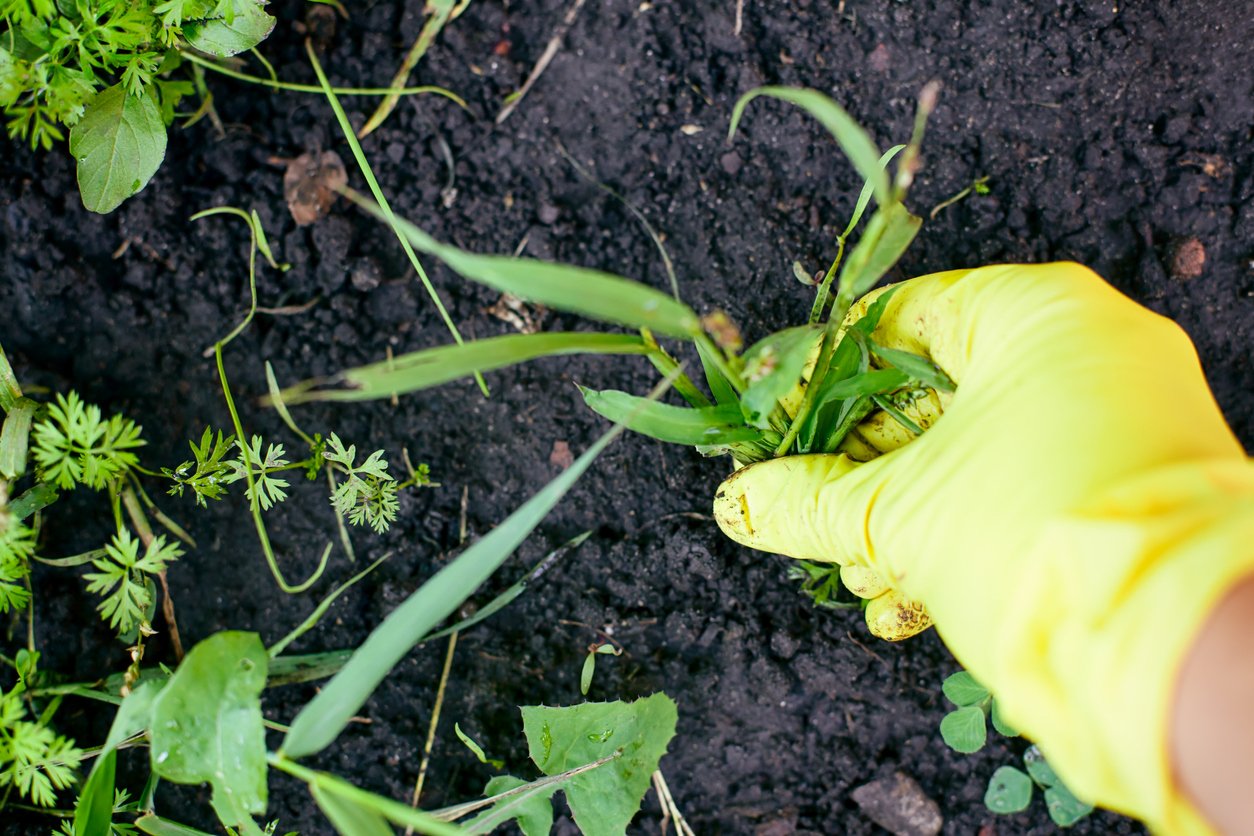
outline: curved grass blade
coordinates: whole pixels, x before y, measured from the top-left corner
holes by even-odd
[[[956,392],[956,386],[946,373],[922,355],[882,346],[872,340],[868,340],[868,346],[871,352],[925,385],[942,392]]]
[[[762,437],[761,431],[743,425],[740,409],[733,405],[695,409],[664,404],[617,390],[596,391],[581,386],[580,390],[587,405],[595,412],[636,432],[662,441],[688,445],[717,445],[756,440]]]
[[[694,336],[701,333],[699,318],[691,308],[663,292],[636,281],[594,269],[507,256],[474,254],[440,242],[408,221],[395,218],[395,228],[415,249],[435,256],[464,277],[533,303],[606,321],[676,337]],[[393,219],[352,192],[346,192],[349,197],[375,215],[391,223]]]
[[[7,413],[14,407],[18,399],[22,397],[22,392],[12,368],[5,354],[2,346],[0,346],[0,409]]]
[[[922,225],[922,219],[912,214],[901,203],[894,203],[876,212],[870,220],[866,231],[852,251],[841,272],[836,304],[832,317],[842,316],[853,301],[867,292],[901,257],[914,239]]]
[[[9,409],[0,432],[0,476],[13,481],[25,472],[29,438],[34,415],[40,405],[27,398],[19,398]]]
[[[283,743],[282,753],[294,759],[319,752],[334,740],[400,659],[425,635],[451,613],[502,564],[562,498],[599,455],[624,429],[621,425],[610,430],[563,472],[510,516],[424,584],[384,620],[360,646],[343,669],[297,715]]]
[[[312,379],[282,390],[281,401],[289,405],[312,401],[353,401],[379,399],[429,388],[473,374],[492,370],[542,357],[580,353],[615,354],[648,354],[649,346],[637,335],[603,333],[564,332],[560,333],[517,334],[472,341],[459,345],[447,345],[406,354],[390,360],[346,370],[327,380]],[[313,388],[325,383],[341,383],[347,388],[333,389]]]
[[[880,153],[871,137],[842,107],[828,97],[814,90],[785,87],[766,86],[753,89],[743,95],[735,105],[728,135],[729,140],[733,137],[746,106],[755,98],[766,96],[788,102],[799,106],[821,123],[835,139],[854,167],[871,186],[878,203],[883,207],[891,201],[889,178],[880,164]]]

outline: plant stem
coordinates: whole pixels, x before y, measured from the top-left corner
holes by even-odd
[[[837,239],[838,250],[836,256],[824,277],[816,293],[816,297],[809,318],[809,324],[813,325],[818,323],[822,318],[823,313],[830,299],[830,287],[842,260],[846,243],[845,235],[841,235]]]
[[[170,635],[170,640],[177,661],[181,662],[184,657],[184,651],[175,614],[175,608],[168,584],[167,571],[163,569],[158,575],[162,589],[162,610]],[[150,547],[154,539],[152,529],[133,489],[129,485],[121,491],[121,498],[130,519],[146,549]]]
[[[441,676],[438,687],[418,775],[412,796],[410,806],[417,809],[428,768],[450,673],[459,634],[456,630],[450,634]],[[413,830],[412,826],[405,829],[406,836],[412,836]]]
[[[187,61],[226,76],[242,81],[289,92],[323,93],[322,86],[277,81],[250,75],[228,68],[188,51],[180,51],[180,55]],[[435,94],[449,99],[464,109],[469,109],[462,98],[442,87],[430,85],[398,89],[386,88],[331,88],[336,95],[355,96],[375,96]]]

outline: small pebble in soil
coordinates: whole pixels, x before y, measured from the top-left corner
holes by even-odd
[[[1204,270],[1206,259],[1205,247],[1197,237],[1189,237],[1177,242],[1172,249],[1170,260],[1170,272],[1173,278],[1180,280],[1189,280],[1199,277]]]
[[[357,291],[366,292],[376,289],[380,284],[382,279],[382,268],[378,260],[372,257],[367,256],[356,259],[353,263],[350,276],[352,285]]]
[[[901,772],[896,772],[890,777],[880,779],[861,786],[853,791],[852,798],[862,811],[873,821],[897,836],[935,836],[941,831],[943,820],[938,804],[927,796],[915,780]]]
[[[731,151],[724,154],[720,157],[720,165],[725,172],[730,175],[736,175],[740,170],[742,163],[740,156],[735,151]]]

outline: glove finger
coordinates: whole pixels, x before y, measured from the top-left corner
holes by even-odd
[[[863,599],[874,599],[888,591],[892,587],[875,571],[867,567],[849,564],[842,566],[839,572],[840,579],[845,587],[853,594]]]
[[[729,538],[754,549],[814,561],[869,565],[869,545],[866,541],[866,519],[894,455],[860,465],[844,454],[792,456],[756,463],[734,472],[719,488],[714,499],[714,515],[721,529]]]
[[[932,620],[921,603],[912,600],[895,590],[890,590],[868,602],[865,612],[865,619],[870,632],[877,637],[890,641],[899,641],[912,637],[932,626]]]

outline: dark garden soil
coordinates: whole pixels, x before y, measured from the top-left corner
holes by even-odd
[[[481,0],[445,31],[414,77],[464,95],[470,114],[435,96],[405,101],[364,146],[399,214],[470,250],[527,254],[620,272],[663,286],[666,280],[655,247],[627,211],[578,176],[555,148],[558,141],[663,230],[688,302],[701,311],[724,307],[752,339],[805,317],[811,294],[790,276],[793,258],[814,269],[827,263],[860,184],[832,141],[814,122],[780,103],[756,103],[732,146],[723,141],[735,97],[760,83],[814,86],[844,103],[884,148],[908,137],[917,91],[931,78],[944,83],[910,205],[922,213],[984,174],[992,191],[941,211],[890,278],[999,261],[1081,260],[1139,301],[1177,320],[1195,340],[1220,405],[1247,448],[1254,444],[1254,172],[1251,136],[1254,9],[1241,2],[842,2],[745,2],[739,35],[733,2],[588,2],[548,71],[502,126],[492,119],[538,58],[569,3]],[[463,635],[457,650],[423,806],[475,798],[491,774],[452,735],[453,720],[529,777],[517,705],[575,703],[586,645],[609,632],[627,652],[599,664],[592,699],[630,698],[663,689],[679,703],[680,729],[662,766],[678,803],[698,833],[881,833],[850,799],[855,787],[902,770],[943,808],[946,833],[1035,833],[1053,830],[1039,799],[1027,813],[1001,819],[981,804],[988,776],[1027,745],[999,738],[975,757],[953,754],[940,741],[941,680],[958,667],[933,633],[897,646],[871,640],[857,613],[817,611],[785,576],[785,561],[733,546],[705,515],[728,464],[635,436],[616,442],[481,596],[501,588],[551,548],[589,527],[596,533],[502,615]],[[277,421],[254,403],[264,391],[263,359],[287,382],[449,340],[388,229],[342,202],[315,226],[296,228],[283,201],[281,159],[318,149],[338,150],[363,189],[326,103],[319,96],[271,92],[211,75],[224,138],[207,121],[173,132],[165,165],[142,193],[105,218],[81,209],[69,156],[5,145],[0,166],[0,338],[25,380],[80,393],[143,423],[150,467],[182,462],[188,438],[227,421],[213,363],[201,355],[247,308],[246,230],[236,219],[187,220],[194,211],[223,204],[256,209],[290,272],[261,271],[263,306],[317,304],[300,315],[263,315],[226,353],[246,427],[279,435]],[[334,605],[326,621],[293,650],[349,648],[458,550],[462,492],[470,538],[482,535],[560,471],[563,444],[577,455],[606,427],[580,404],[574,382],[644,392],[655,375],[639,360],[548,360],[491,375],[488,401],[468,381],[392,403],[302,408],[297,420],[364,446],[428,462],[441,487],[404,498],[400,521],[386,537],[355,536],[361,561],[393,549],[392,560]],[[284,596],[270,577],[239,498],[202,510],[170,497],[162,504],[201,541],[170,573],[185,643],[234,627],[275,641],[308,614],[316,598]],[[411,652],[336,745],[313,761],[372,790],[407,799],[416,775],[444,652],[443,643]],[[93,605],[73,571],[38,571],[36,629],[47,667],[86,680],[124,668],[124,651],[88,613]],[[330,39],[323,61],[338,85],[385,85],[420,26],[423,1],[359,3]],[[307,575],[334,529],[316,488],[271,515],[271,531],[289,579]],[[473,338],[512,331],[487,311],[497,296],[428,264],[457,324]],[[280,24],[263,49],[285,80],[313,81],[299,34],[306,3],[275,2]],[[44,551],[70,554],[102,540],[109,512],[98,499],[74,498]],[[270,810],[285,830],[330,833],[300,785],[274,777]],[[100,740],[109,718],[95,703],[67,702],[58,718],[85,743]],[[163,787],[164,813],[210,827],[206,792]],[[311,684],[268,692],[267,716],[286,722],[315,691]],[[1100,813],[1074,829],[1079,833],[1143,832],[1129,820]],[[337,552],[316,596],[358,569]],[[651,795],[633,830],[657,833],[659,808]],[[574,317],[548,314],[545,329],[589,327]],[[1197,250],[1205,250],[1200,274],[1177,253]],[[345,102],[359,125],[374,102]],[[5,832],[47,832],[43,818]],[[160,637],[150,659],[171,658]]]

